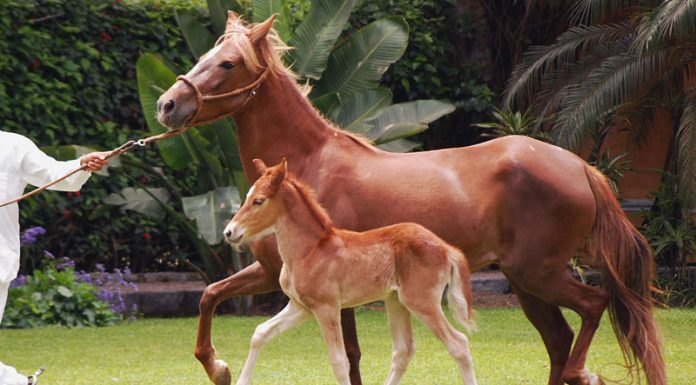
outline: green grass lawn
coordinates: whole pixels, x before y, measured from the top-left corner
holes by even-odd
[[[197,320],[193,318],[179,319],[146,319],[105,328],[67,329],[54,327],[29,330],[0,330],[0,361],[14,365],[23,372],[30,372],[43,364],[48,368],[41,381],[44,385],[105,385],[109,384],[158,385],[207,385],[206,375],[193,356]],[[478,331],[470,339],[477,377],[481,385],[545,384],[548,368],[546,352],[536,332],[518,309],[482,309],[477,312]],[[335,384],[316,322],[310,322],[275,339],[263,351],[254,374],[254,384]],[[693,385],[696,374],[696,310],[678,310],[658,311],[657,316],[665,342],[665,357],[668,367],[670,385]],[[415,321],[416,353],[404,378],[403,384],[460,384],[454,363],[443,347],[419,322]],[[390,339],[385,313],[372,310],[358,311],[358,326],[363,354],[362,367],[364,384],[382,384],[387,374],[390,358]],[[263,317],[240,318],[227,316],[215,318],[214,335],[220,357],[229,363],[236,379],[248,351],[248,341],[256,325],[267,318]],[[621,356],[610,326],[605,319],[594,341],[588,360],[588,367],[612,379],[624,379],[625,371],[621,366]],[[574,327],[578,326],[578,318],[567,312]]]

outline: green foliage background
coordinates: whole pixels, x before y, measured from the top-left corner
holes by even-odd
[[[174,9],[190,11],[202,23],[209,21],[204,0],[6,0],[0,2],[0,129],[24,134],[41,146],[78,144],[100,149],[110,149],[128,139],[141,137],[148,131],[139,104],[134,64],[142,52],[158,52],[173,68],[188,69],[195,60],[190,54],[174,18]],[[93,176],[79,195],[49,192],[21,204],[21,224],[23,228],[40,225],[49,230],[36,249],[47,248],[59,256],[67,255],[76,260],[80,268],[91,269],[98,262],[110,268],[128,265],[135,271],[182,269],[180,260],[196,254],[168,219],[156,221],[132,212],[121,213],[118,209],[103,205],[102,200],[105,196],[137,181],[148,186],[158,186],[149,173],[143,172],[131,163],[124,168],[111,171],[109,177]],[[385,78],[385,85],[395,92],[395,101],[406,101],[421,98],[443,98],[452,100],[466,111],[488,110],[492,97],[479,66],[460,62],[455,52],[457,47],[447,38],[469,34],[467,16],[453,11],[456,3],[452,0],[378,0],[361,2],[346,26],[349,31],[387,15],[403,16],[411,28],[411,41],[403,59],[390,69]],[[166,168],[162,169],[185,195],[191,192],[197,180],[196,170],[188,168],[178,173]],[[154,147],[128,155],[130,162],[144,161],[156,167],[162,162]],[[289,8],[288,17],[296,23],[304,17],[309,8],[309,1],[297,0]],[[24,272],[39,264],[39,259],[25,254]],[[452,124],[452,117],[443,124]]]

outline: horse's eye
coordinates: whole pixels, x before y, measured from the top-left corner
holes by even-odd
[[[220,64],[219,63],[219,68],[220,67],[226,70],[230,70],[234,68],[235,66],[235,64],[229,61],[225,61]]]
[[[255,199],[254,199],[252,203],[254,204],[252,205],[261,205],[263,204],[265,200],[261,198],[257,198]]]

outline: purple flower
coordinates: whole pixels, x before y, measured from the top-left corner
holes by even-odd
[[[27,278],[25,275],[18,275],[10,284],[10,288],[16,288],[24,286],[26,284]]]
[[[67,257],[63,257],[62,260],[63,262],[59,263],[55,266],[58,271],[62,271],[65,270],[69,268],[73,268],[74,270],[75,265],[75,261],[74,261]]]
[[[36,226],[28,229],[23,232],[20,239],[21,245],[30,245],[36,243],[38,237],[46,233],[46,229],[40,226]]]

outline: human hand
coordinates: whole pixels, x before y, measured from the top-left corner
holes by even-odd
[[[93,172],[100,171],[108,162],[106,156],[109,152],[94,152],[84,155],[80,159],[80,163],[82,166],[87,165],[87,171]]]

